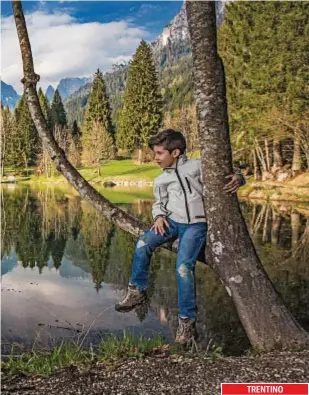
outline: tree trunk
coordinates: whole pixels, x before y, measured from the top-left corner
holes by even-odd
[[[273,162],[272,171],[273,173],[282,168],[283,164],[281,148],[281,143],[279,139],[275,138],[274,137],[273,144]]]
[[[122,210],[105,198],[94,188],[87,182],[72,164],[68,161],[64,152],[59,146],[47,125],[41,109],[36,89],[36,85],[40,77],[34,72],[34,68],[30,43],[21,3],[20,1],[12,1],[14,17],[22,56],[24,77],[23,79],[25,95],[31,116],[43,145],[54,163],[57,170],[60,171],[70,184],[78,191],[82,198],[88,201],[101,213],[108,219],[114,223],[121,229],[137,237],[152,225],[143,222]],[[171,243],[168,243],[162,247],[174,252],[178,251],[178,247]],[[198,257],[199,261],[206,263],[203,250]]]
[[[264,223],[263,230],[263,234],[262,239],[263,243],[265,243],[269,241],[268,223],[268,220],[270,212],[270,207],[271,206],[267,205],[266,213]]]
[[[276,213],[274,209],[273,208],[272,222],[271,239],[271,243],[275,245],[277,245],[279,242],[280,230],[281,228],[282,218],[280,214]]]
[[[260,170],[259,166],[256,152],[255,147],[252,151],[253,157],[254,174],[254,178],[257,182],[258,179],[259,181],[261,177]]]
[[[138,149],[138,156],[137,161],[138,165],[141,165],[143,162],[143,150],[140,146]]]
[[[263,151],[258,142],[257,140],[256,143],[256,151],[257,157],[258,157],[262,167],[262,181],[266,180],[268,177],[269,173],[267,164]]]
[[[267,171],[270,172],[271,166],[270,156],[269,147],[269,142],[266,138],[264,141],[265,147],[265,152],[267,168]]]
[[[292,211],[291,216],[291,223],[292,235],[292,239],[291,243],[292,245],[292,249],[296,248],[298,244],[299,240],[299,235],[301,223],[301,218],[299,213],[295,211]]]
[[[4,131],[3,128],[3,122],[0,126],[1,128],[1,132],[0,130],[1,136],[1,170],[0,176],[3,177],[4,173],[4,168],[5,150],[5,138],[7,137],[3,135],[8,131]]]
[[[240,210],[236,195],[226,195],[223,191],[227,175],[232,173],[232,154],[229,133],[224,71],[222,62],[217,53],[217,30],[216,25],[215,2],[187,1],[186,6],[187,16],[192,48],[194,84],[198,111],[198,125],[204,185],[208,187],[204,192],[205,209],[208,220],[207,260],[210,265],[219,275],[232,298],[243,326],[253,347],[259,350],[268,350],[280,347],[297,347],[309,344],[309,336],[299,325],[288,310],[267,275],[257,255]]]
[[[300,139],[298,133],[295,133],[294,136],[293,155],[292,170],[293,176],[294,176],[300,173],[301,169],[301,146]]]

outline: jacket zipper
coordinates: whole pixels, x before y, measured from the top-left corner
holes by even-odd
[[[185,202],[186,211],[188,222],[189,224],[191,221],[189,211],[187,197],[186,192],[181,179],[178,172],[177,165],[176,163],[176,165],[175,172],[178,179],[181,187],[184,194]]]
[[[188,179],[187,178],[186,176],[185,179],[187,183],[187,184],[190,194],[192,194],[191,186]]]

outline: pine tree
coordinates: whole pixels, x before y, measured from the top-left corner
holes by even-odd
[[[0,117],[0,131],[1,145],[0,143],[1,151],[1,164],[0,175],[3,176],[4,174],[4,167],[10,165],[14,166],[14,149],[13,147],[14,137],[16,133],[15,121],[13,116],[9,108],[9,107],[4,108],[1,102]]]
[[[16,137],[14,146],[15,152],[15,158],[14,160],[17,167],[21,167],[24,166],[27,170],[28,166],[35,165],[41,148],[41,143],[37,131],[30,115],[26,99],[23,94],[16,108],[15,117],[17,130]]]
[[[114,134],[114,129],[112,124],[111,115],[111,109],[108,97],[106,92],[106,88],[102,72],[98,69],[94,76],[92,88],[87,105],[85,116],[84,126],[86,130],[88,126],[92,127],[93,122],[97,122],[104,126],[104,127],[112,137]]]
[[[99,169],[100,161],[106,159],[112,159],[115,153],[114,144],[114,131],[111,119],[111,110],[107,95],[103,76],[100,70],[97,70],[94,77],[93,84],[86,110],[84,123],[82,129],[82,141],[83,153],[82,155],[83,163],[87,165],[96,165]]]
[[[142,150],[147,147],[149,138],[153,135],[157,133],[162,121],[162,100],[158,86],[157,75],[155,69],[153,57],[150,46],[142,40],[134,56],[129,68],[127,84],[124,97],[124,106],[120,113],[119,126],[117,132],[117,146],[132,151],[138,148],[139,152],[139,163],[141,160]]]
[[[51,113],[52,125],[54,137],[60,147],[61,147],[67,156],[70,144],[70,137],[68,129],[66,113],[64,107],[61,97],[59,93],[58,89],[56,89],[53,99],[51,107]]]
[[[70,129],[71,129],[71,135],[73,139],[80,139],[81,137],[81,131],[76,120],[74,120],[72,125]]]
[[[91,130],[91,133],[83,133],[82,142],[83,149],[82,154],[82,163],[85,164],[95,166],[97,167],[98,175],[100,175],[100,164],[102,160],[106,160],[113,159],[114,155],[114,146],[112,137],[107,131],[101,123],[97,122],[93,122]]]
[[[236,149],[246,161],[252,151],[252,158],[257,157],[263,169],[263,173],[271,172],[271,168],[277,169],[283,162],[281,156],[281,142],[286,143],[288,137],[295,134],[293,129],[285,125],[290,124],[295,126],[304,121],[308,115],[309,93],[307,88],[309,75],[308,61],[309,29],[309,6],[304,2],[233,2],[226,7],[225,19],[220,29],[219,36],[220,51],[224,62],[227,78],[227,88],[232,136]],[[295,136],[294,152],[300,147]],[[271,146],[273,150],[273,155],[269,155]],[[305,152],[306,137],[303,146]],[[272,167],[272,156],[275,160]],[[295,155],[298,160],[299,167],[299,155]]]
[[[66,114],[62,100],[60,95],[58,89],[56,89],[53,99],[51,107],[51,113],[52,123],[54,127],[58,126],[66,128],[67,126],[67,119]]]
[[[44,172],[47,177],[49,177],[50,173],[54,171],[54,167],[52,161],[49,156],[48,152],[44,149],[43,145],[38,159],[37,172],[38,175]],[[39,88],[38,95],[41,108],[43,112],[44,117],[47,124],[48,128],[52,129],[52,123],[53,125],[52,119],[51,108],[49,102],[47,98],[44,94],[41,88]]]
[[[39,87],[38,95],[41,108],[43,112],[44,117],[47,123],[47,125],[50,129],[52,126],[52,117],[51,110],[49,102],[47,98],[44,94],[41,87],[40,89]]]
[[[81,131],[78,125],[76,119],[71,126],[70,129],[70,138],[69,155],[69,159],[75,166],[79,166],[81,163],[82,146],[81,137],[82,136]]]

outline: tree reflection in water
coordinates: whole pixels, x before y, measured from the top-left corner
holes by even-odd
[[[75,266],[91,274],[94,288],[98,291],[107,283],[112,284],[115,288],[124,290],[128,282],[135,245],[135,241],[132,236],[118,229],[72,192],[54,188],[31,189],[18,187],[13,190],[2,188],[2,257],[16,252],[19,264],[26,268],[37,268],[44,276],[44,268],[48,266],[59,269],[64,256],[71,260]],[[309,206],[300,206],[283,202],[270,204],[260,201],[242,201],[241,206],[252,238],[266,270],[292,312],[305,329],[309,330]],[[196,281],[198,308],[198,323],[202,346],[206,348],[210,341],[221,346],[225,353],[239,354],[249,347],[249,343],[237,317],[233,304],[221,283],[207,265],[198,264]],[[175,255],[165,250],[159,250],[154,255],[150,272],[150,310],[154,312],[162,324],[168,325],[174,332],[177,324],[177,294],[175,272]],[[151,200],[138,200],[132,204],[123,203],[122,207],[143,219],[151,223]],[[142,322],[145,318],[148,310],[137,309],[136,314]],[[2,266],[2,276],[6,269]]]

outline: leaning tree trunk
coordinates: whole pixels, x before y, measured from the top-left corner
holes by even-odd
[[[309,343],[309,336],[298,324],[286,307],[267,275],[258,257],[249,234],[238,203],[237,196],[225,195],[222,190],[226,182],[225,176],[232,173],[232,157],[229,133],[224,71],[222,62],[217,53],[217,37],[215,7],[215,2],[187,1],[186,6],[189,30],[191,37],[193,64],[193,72],[198,113],[199,140],[201,153],[203,178],[205,186],[204,198],[206,214],[208,221],[207,260],[210,265],[219,275],[232,298],[241,321],[253,347],[259,350],[267,350],[279,347],[298,347]]]
[[[24,77],[22,81],[24,85],[24,90],[30,113],[32,119],[45,148],[55,165],[56,169],[62,173],[67,180],[79,193],[83,198],[91,203],[97,210],[123,230],[137,236],[150,226],[120,209],[105,198],[88,183],[68,160],[64,152],[59,146],[52,133],[47,125],[41,109],[36,89],[36,85],[39,80],[39,76],[34,72],[34,68],[31,48],[21,2],[12,0],[12,4],[15,22],[22,56]],[[164,245],[166,249],[177,252],[177,247],[171,243]],[[205,256],[203,251],[198,258],[201,262],[205,262]]]

